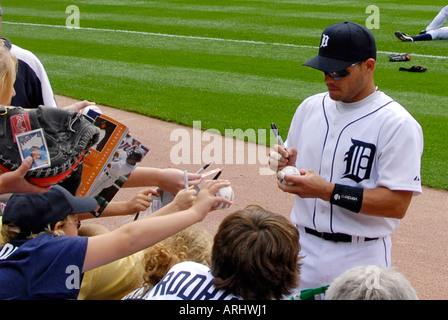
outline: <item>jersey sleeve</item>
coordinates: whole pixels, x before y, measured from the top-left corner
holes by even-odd
[[[382,129],[386,133],[380,136],[380,140],[378,144],[381,146],[378,157],[378,169],[379,175],[377,185],[386,187],[392,190],[400,191],[401,190],[414,192],[414,196],[422,193],[421,182],[421,159],[423,152],[423,135],[421,127],[412,117],[405,116],[394,120],[386,121]]]

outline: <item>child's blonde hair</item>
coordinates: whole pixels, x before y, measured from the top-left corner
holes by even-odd
[[[49,224],[45,230],[39,233],[35,234],[32,233],[28,235],[24,235],[19,227],[12,223],[9,224],[3,224],[0,230],[0,247],[4,245],[5,243],[10,242],[14,240],[29,240],[35,238],[40,235],[44,233],[49,233],[57,236],[61,235],[65,235],[64,231],[60,228],[57,230],[53,230]],[[68,223],[68,217],[61,221],[61,225]]]
[[[187,261],[192,261],[209,266],[211,259],[211,251],[213,243],[213,237],[206,229],[194,226],[191,226],[160,242],[152,246],[145,250],[145,257],[143,261],[145,267],[144,284],[147,292],[164,277],[171,267],[180,262]]]
[[[13,55],[10,52],[4,45],[2,39],[0,42],[0,96],[2,100],[12,92],[14,85],[16,77],[17,72],[18,64],[17,58]],[[10,104],[10,101],[6,101],[2,101],[3,104]]]

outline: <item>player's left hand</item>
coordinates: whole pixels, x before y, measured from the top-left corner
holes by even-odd
[[[311,169],[300,169],[301,175],[296,175],[286,174],[284,178],[287,182],[293,183],[293,185],[286,185],[277,180],[277,184],[280,189],[286,192],[295,194],[302,198],[319,198],[323,200],[329,201],[334,188],[334,184],[325,180],[317,173]]]

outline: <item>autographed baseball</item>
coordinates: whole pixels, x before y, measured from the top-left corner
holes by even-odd
[[[227,186],[220,189],[219,189],[217,193],[215,193],[216,196],[220,196],[227,199],[231,201],[233,201],[235,197],[234,194],[234,192],[231,186]],[[224,203],[217,203],[219,202],[215,203],[213,207],[217,209],[224,209],[229,207],[231,205]]]
[[[288,174],[297,175],[301,175],[299,171],[300,170],[293,166],[287,166],[277,173],[277,176],[281,183],[285,184],[286,185],[293,185],[293,183],[286,182],[284,179],[285,175]]]

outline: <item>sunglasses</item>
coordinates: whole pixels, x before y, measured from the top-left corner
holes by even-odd
[[[348,68],[344,70],[339,71],[335,72],[323,72],[325,76],[328,76],[333,79],[337,81],[349,76],[350,74],[350,73],[347,69],[354,66],[362,62],[356,62],[348,67]]]

